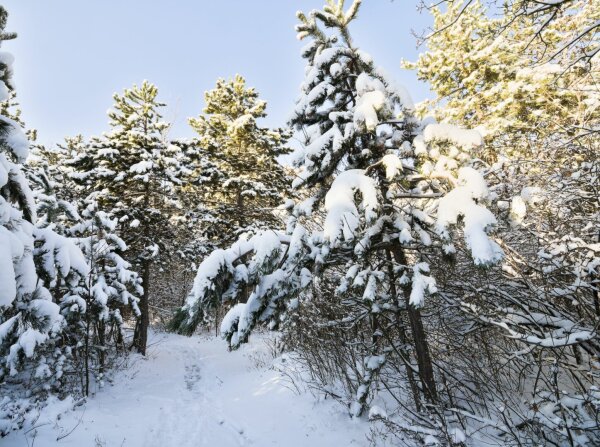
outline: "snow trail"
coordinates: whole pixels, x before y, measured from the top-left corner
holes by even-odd
[[[250,344],[235,352],[228,353],[224,341],[211,337],[186,337],[170,334],[153,334],[147,358],[136,357],[131,367],[118,374],[114,384],[105,386],[82,407],[66,412],[68,404],[57,402],[44,409],[35,423],[36,429],[24,434],[29,427],[0,440],[0,447],[54,446],[93,447],[193,447],[204,446],[227,447],[254,446],[367,446],[368,423],[350,420],[344,408],[331,401],[316,402],[312,395],[298,395],[291,391],[282,373],[262,365],[269,362],[262,336],[254,336]]]

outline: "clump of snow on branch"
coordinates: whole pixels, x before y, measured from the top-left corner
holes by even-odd
[[[327,215],[324,227],[324,237],[329,240],[332,245],[336,244],[342,233],[344,240],[351,240],[360,222],[359,211],[356,206],[354,196],[356,191],[360,192],[362,199],[361,205],[367,221],[373,220],[376,216],[376,211],[378,207],[377,191],[375,181],[371,178],[365,175],[364,170],[349,170],[340,174],[334,181],[325,199],[325,207]]]
[[[483,176],[473,168],[464,167],[459,170],[458,179],[458,186],[439,200],[437,216],[437,231],[445,239],[449,238],[448,229],[449,225],[456,225],[462,216],[464,224],[464,237],[476,265],[489,265],[502,259],[503,253],[498,244],[491,240],[487,233],[488,229],[496,223],[496,218],[488,209],[476,202],[487,198],[489,192]]]
[[[387,96],[385,87],[381,81],[371,77],[367,73],[362,73],[356,81],[357,99],[357,103],[354,112],[354,123],[359,126],[364,125],[366,129],[371,131],[375,129],[379,123],[378,113],[384,108],[387,100]]]
[[[413,268],[412,286],[409,300],[410,304],[418,308],[423,306],[426,294],[435,294],[437,290],[435,279],[428,275],[430,270],[428,263],[417,263]]]
[[[402,160],[395,154],[387,154],[383,156],[381,161],[385,167],[386,173],[386,177],[388,181],[392,181],[395,177],[403,171]]]

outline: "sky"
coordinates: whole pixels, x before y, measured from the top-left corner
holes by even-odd
[[[267,116],[262,125],[284,126],[299,95],[305,65],[299,50],[306,44],[295,38],[296,10],[309,11],[323,6],[324,0],[36,0],[5,0],[1,3],[9,12],[7,31],[17,31],[18,39],[4,43],[2,50],[11,52],[15,56],[14,75],[18,98],[28,128],[37,128],[40,142],[50,144],[79,133],[85,136],[98,135],[108,130],[107,110],[111,107],[113,94],[147,79],[158,86],[160,100],[167,104],[163,117],[174,123],[170,134],[173,138],[194,136],[186,118],[199,115],[204,106],[203,92],[214,87],[217,77],[231,78],[238,73],[244,76],[268,103]],[[400,68],[401,59],[414,60],[422,48],[416,49],[417,41],[411,31],[419,33],[432,23],[429,14],[416,11],[417,0],[364,0],[359,17],[350,27],[355,45],[372,55],[376,64],[382,67],[409,90],[415,102],[430,96],[427,86],[417,80],[415,74]]]

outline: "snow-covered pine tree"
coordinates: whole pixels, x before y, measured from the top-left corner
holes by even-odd
[[[67,138],[65,144],[49,150],[40,145],[34,145],[28,163],[28,172],[37,206],[38,219],[36,224],[37,228],[49,228],[58,233],[72,238],[82,251],[91,271],[60,299],[61,314],[65,317],[66,324],[61,334],[64,343],[72,353],[66,366],[76,383],[75,388],[82,384],[81,394],[89,395],[92,376],[96,379],[96,384],[101,384],[105,369],[113,358],[124,345],[123,318],[130,316],[139,317],[138,298],[142,294],[141,279],[130,268],[130,264],[122,259],[121,254],[126,253],[127,246],[116,233],[117,220],[99,210],[96,200],[97,192],[89,193],[88,188],[73,180],[73,169],[70,165],[71,155],[79,156],[86,144],[81,136]],[[67,197],[76,202],[71,203]]]
[[[152,274],[155,284],[152,293],[152,304],[156,319],[167,324],[176,310],[181,306],[189,292],[199,262],[209,253],[216,248],[214,234],[210,237],[211,225],[214,221],[210,206],[203,203],[202,195],[208,186],[200,186],[202,181],[206,180],[217,172],[217,167],[208,160],[207,151],[199,147],[194,139],[177,139],[170,142],[170,148],[177,162],[174,174],[180,181],[176,189],[177,213],[173,213],[171,224],[174,229],[174,235],[170,242],[168,261],[153,265]]]
[[[285,144],[289,136],[287,130],[262,128],[258,120],[266,116],[266,102],[260,99],[257,90],[247,86],[244,78],[239,75],[229,80],[219,79],[215,88],[205,93],[206,106],[200,117],[188,119],[191,126],[199,135],[191,141],[182,140],[172,142],[181,148],[182,159],[180,164],[185,167],[185,182],[180,191],[180,199],[186,212],[186,228],[181,228],[186,238],[182,246],[189,261],[197,262],[218,247],[227,247],[243,234],[253,234],[264,228],[283,228],[285,214],[279,209],[290,186],[284,169],[278,161],[278,157],[289,152]],[[215,327],[220,323],[221,300],[212,300],[204,303],[202,313],[205,324],[215,321]],[[183,315],[178,313],[175,325]],[[243,302],[248,296],[239,296]],[[196,241],[189,244],[190,237]]]
[[[125,253],[127,248],[122,239],[116,234],[117,220],[99,210],[92,194],[86,201],[87,205],[82,211],[82,219],[80,223],[70,228],[70,233],[77,238],[77,242],[90,266],[90,272],[83,280],[74,294],[65,298],[61,304],[62,312],[69,324],[68,336],[79,351],[78,357],[82,364],[78,365],[78,371],[83,377],[83,394],[88,395],[90,391],[90,380],[92,375],[101,386],[107,360],[121,348],[125,348],[123,330],[124,318],[123,313],[140,317],[138,305],[139,298],[143,293],[140,277],[131,269],[131,265],[121,257],[120,253]]]
[[[33,144],[30,153],[27,165],[27,176],[30,182],[37,207],[37,217],[36,226],[42,228],[50,228],[59,234],[64,235],[69,235],[69,228],[81,219],[77,209],[77,203],[73,203],[64,196],[74,198],[73,191],[66,182],[68,179],[64,171],[64,167],[67,157],[63,149],[49,150],[42,145]]]
[[[149,298],[152,291],[151,268],[153,264],[166,256],[171,248],[170,241],[174,240],[174,227],[169,221],[178,211],[175,199],[175,188],[178,184],[177,147],[166,143],[165,139],[169,124],[161,119],[160,110],[165,105],[157,101],[158,88],[146,80],[141,85],[125,90],[122,95],[114,94],[114,109],[109,111],[111,131],[99,138],[93,138],[88,145],[79,145],[80,152],[70,164],[73,169],[72,179],[87,188],[89,193],[97,191],[95,197],[101,210],[116,218],[119,223],[117,231],[128,247],[127,259],[142,278],[144,291],[139,303],[141,316],[135,332],[134,343],[139,352],[145,353],[149,320]]]
[[[70,286],[89,271],[81,252],[72,241],[55,233],[49,228],[35,228],[36,204],[28,182],[23,172],[23,164],[28,155],[29,143],[21,128],[20,124],[6,115],[8,109],[2,108],[0,119],[0,360],[0,379],[3,387],[8,376],[15,383],[26,381],[29,385],[26,393],[35,395],[37,391],[50,389],[61,378],[64,359],[59,336],[64,324],[58,304],[54,301],[48,288],[56,287],[60,283]],[[10,100],[9,92],[14,89],[11,82],[13,56],[3,51],[0,55],[0,101]],[[20,424],[19,405],[12,406],[12,394],[3,388],[2,413],[9,415],[8,420],[2,420],[0,432],[5,432]],[[4,32],[8,13],[0,6],[0,41],[14,38],[16,34]],[[35,386],[36,381],[42,381],[42,388]]]
[[[256,324],[267,323],[277,326],[286,313],[316,300],[328,289],[343,308],[342,315],[321,315],[312,328],[341,329],[351,335],[354,363],[347,385],[354,395],[348,401],[353,416],[362,415],[375,382],[390,362],[410,377],[415,372],[420,382],[413,387],[416,408],[422,408],[422,401],[440,403],[422,310],[428,303],[427,296],[437,293],[435,280],[430,274],[430,263],[456,250],[453,243],[466,246],[476,266],[489,266],[502,258],[502,251],[486,234],[496,219],[483,205],[489,194],[482,175],[474,167],[472,151],[482,145],[481,137],[476,131],[465,131],[450,125],[420,122],[412,116],[412,102],[404,90],[396,86],[374,64],[369,56],[354,46],[347,26],[356,17],[361,1],[354,1],[346,11],[343,1],[329,0],[323,10],[299,14],[298,38],[311,40],[302,52],[308,64],[300,98],[291,122],[297,133],[306,135],[306,145],[294,154],[299,174],[293,184],[306,199],[298,203],[289,203],[290,216],[286,231],[266,230],[248,239],[243,238],[227,249],[214,251],[199,267],[193,289],[183,310],[186,315],[179,323],[179,330],[189,334],[199,322],[202,305],[208,300],[234,300],[247,288],[253,290],[247,302],[233,307],[222,322],[222,334],[234,349],[246,341]],[[464,243],[455,235],[462,232]]]
[[[285,173],[277,158],[289,151],[285,146],[288,135],[284,130],[261,127],[258,121],[266,116],[267,103],[259,98],[258,92],[253,88],[247,87],[245,79],[237,74],[232,80],[218,79],[215,88],[205,93],[206,106],[199,117],[189,119],[190,126],[198,133],[197,141],[198,155],[190,154],[195,162],[195,168],[192,173],[192,183],[195,187],[192,206],[200,206],[198,214],[208,221],[202,230],[219,246],[228,246],[244,232],[271,227],[282,226],[281,218],[272,210],[282,204],[287,184]]]
[[[584,131],[600,118],[600,106],[595,99],[598,90],[594,79],[598,76],[599,64],[596,57],[587,62],[586,56],[598,51],[598,44],[591,34],[585,34],[571,51],[558,52],[572,39],[595,24],[600,19],[600,6],[595,2],[580,1],[564,2],[565,10],[551,17],[542,34],[538,35],[540,22],[536,17],[518,14],[518,10],[529,1],[515,0],[512,6],[505,6],[503,15],[494,14],[479,1],[469,2],[463,0],[447,2],[447,8],[434,7],[430,10],[434,19],[433,31],[427,39],[427,48],[414,63],[403,61],[404,68],[414,69],[420,79],[429,83],[437,97],[417,105],[421,114],[431,113],[438,119],[461,125],[476,125],[483,129],[487,140],[497,146],[503,139],[506,146],[514,146],[510,155],[526,154],[531,144],[526,137],[517,141],[516,136],[542,138],[565,132],[572,137]]]

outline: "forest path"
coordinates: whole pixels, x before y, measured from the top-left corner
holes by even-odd
[[[0,440],[0,447],[50,446],[97,447],[198,447],[280,446],[284,447],[367,446],[367,424],[349,419],[343,407],[329,400],[317,403],[312,395],[293,393],[289,382],[281,372],[268,367],[273,363],[263,336],[255,336],[251,342],[235,352],[228,352],[223,340],[207,336],[183,337],[179,335],[152,333],[147,358],[135,357],[128,368],[117,374],[115,382],[98,391],[84,406],[65,412],[67,405],[59,402],[47,407],[36,422],[37,428],[26,434],[20,431]]]

